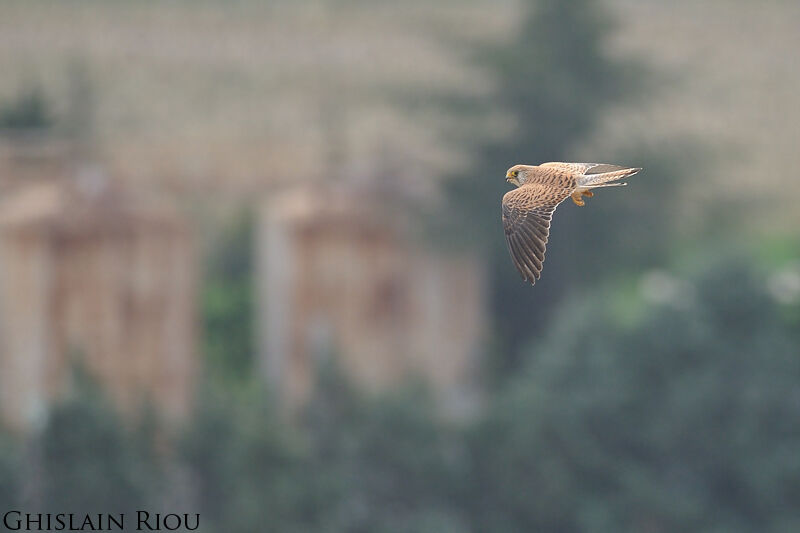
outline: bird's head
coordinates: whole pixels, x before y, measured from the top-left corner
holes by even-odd
[[[518,187],[526,183],[527,179],[527,167],[524,165],[515,165],[508,170],[506,174],[506,181],[513,184]]]

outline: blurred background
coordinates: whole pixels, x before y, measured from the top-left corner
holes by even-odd
[[[200,531],[361,532],[787,532],[800,530],[800,182],[794,172],[800,139],[800,3],[783,1],[515,0],[114,1],[0,1],[0,431],[0,509],[37,513],[200,512]],[[532,288],[518,278],[505,247],[499,209],[508,166],[545,161],[593,161],[645,167],[625,189],[602,191],[580,209],[569,203],[557,211],[542,279]]]

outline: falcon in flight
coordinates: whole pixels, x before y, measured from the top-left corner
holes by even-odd
[[[524,279],[533,285],[540,277],[553,213],[559,204],[570,197],[577,206],[585,205],[583,197],[592,197],[594,188],[627,185],[616,181],[636,174],[642,169],[606,164],[549,162],[537,166],[525,165],[516,165],[507,170],[506,181],[518,187],[505,194],[502,200],[502,219],[507,242],[513,263]]]

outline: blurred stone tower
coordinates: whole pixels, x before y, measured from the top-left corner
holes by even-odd
[[[482,334],[484,306],[483,271],[476,257],[441,253],[412,239],[413,224],[388,200],[344,188],[322,190],[316,189],[295,189],[273,196],[262,208],[259,226],[260,357],[262,370],[290,409],[304,404],[313,390],[317,359],[335,355],[339,368],[357,384],[372,391],[395,387],[408,377],[417,376],[429,381],[447,413],[459,416],[472,410],[477,390],[474,378]]]
[[[69,389],[72,363],[80,362],[123,412],[132,413],[147,402],[167,419],[179,419],[189,412],[197,370],[195,343],[195,259],[190,227],[175,209],[161,202],[134,194],[106,179],[99,170],[85,169],[76,174],[68,161],[41,167],[39,173],[8,161],[0,166],[5,172],[30,174],[27,180],[6,186],[0,206],[0,413],[8,426],[24,430],[40,424],[51,402]]]

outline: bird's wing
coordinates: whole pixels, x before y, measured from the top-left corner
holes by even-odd
[[[505,235],[512,260],[515,266],[525,280],[533,284],[540,278],[547,244],[552,216],[557,206],[570,195],[571,191],[567,189],[549,187],[541,184],[528,184],[504,194],[502,202],[502,216]]]
[[[589,174],[599,174],[627,169],[627,167],[609,164],[593,163],[577,163],[555,162],[549,162],[539,165],[539,167],[554,168],[565,170],[573,173],[586,175]]]

